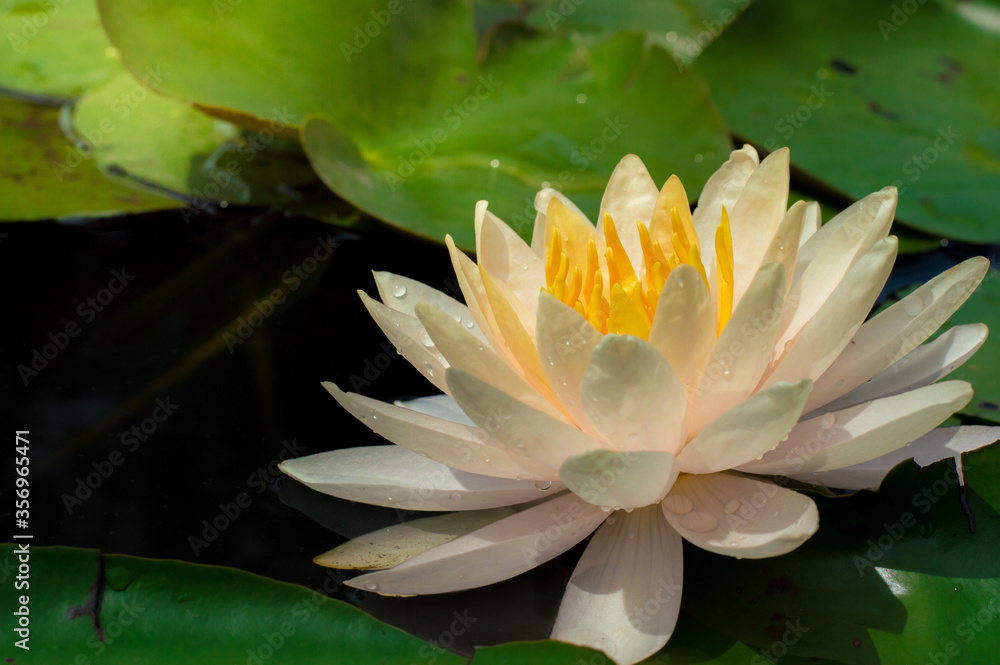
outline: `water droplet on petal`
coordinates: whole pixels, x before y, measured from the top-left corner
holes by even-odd
[[[731,499],[725,504],[724,508],[725,514],[733,514],[739,509],[740,505],[740,501],[735,499]]]
[[[626,507],[624,509],[626,513],[631,513],[634,509],[634,507]]]
[[[833,413],[827,413],[822,416],[819,424],[822,429],[829,429],[833,427],[836,421],[836,415]]]
[[[472,319],[468,319],[464,321],[465,328],[466,327],[470,329],[473,328],[475,324],[473,320]]]
[[[527,263],[523,263],[525,264],[522,264],[522,270],[527,271],[529,270],[529,266]]]
[[[552,481],[544,480],[544,481],[540,480],[533,483],[537,490],[544,491],[550,489],[552,485]]]
[[[426,373],[429,377],[433,377],[434,373],[433,368],[429,362],[425,362],[424,365],[424,369]]]
[[[421,334],[421,341],[424,346],[429,347],[433,347],[434,343],[428,333],[425,332]]]
[[[670,511],[678,515],[683,515],[689,513],[693,508],[693,503],[690,498],[684,495],[676,494],[671,494],[664,498],[663,505]]]
[[[365,590],[366,589],[370,590],[375,591],[378,587],[377,583],[373,581],[368,581],[364,583]]]
[[[904,311],[910,316],[917,316],[924,308],[924,303],[922,298],[917,294],[911,294],[910,296],[904,299],[903,304]]]
[[[453,492],[450,496],[451,500],[455,502],[461,502],[464,498],[464,497],[461,493],[457,492]]]
[[[842,378],[837,380],[834,383],[834,387],[835,389],[839,389],[843,387],[845,385],[846,381],[846,380]]]
[[[710,513],[702,511],[695,511],[684,514],[680,521],[681,526],[691,531],[699,533],[703,533],[711,531],[718,526],[718,521],[716,517]]]
[[[392,292],[393,296],[397,298],[404,298],[407,293],[407,287],[401,284],[398,284],[393,287]]]

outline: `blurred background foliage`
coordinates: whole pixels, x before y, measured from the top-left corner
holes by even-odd
[[[640,154],[657,183],[679,174],[692,200],[731,149],[748,142],[762,152],[791,147],[793,199],[819,200],[826,220],[856,199],[890,184],[900,189],[895,232],[903,254],[882,296],[883,304],[970,255],[995,256],[1000,236],[1000,3],[995,0],[725,0],[325,1],[203,0],[0,0],[0,222],[0,267],[8,283],[26,284],[8,303],[21,316],[1,349],[11,419],[32,420],[37,545],[66,545],[198,563],[163,562],[77,549],[42,550],[37,556],[36,624],[45,649],[17,656],[17,663],[69,662],[77,653],[106,662],[175,662],[196,618],[200,638],[227,637],[189,662],[250,661],[268,642],[277,662],[324,663],[338,650],[357,662],[465,662],[479,645],[545,637],[578,549],[515,581],[440,598],[388,599],[346,589],[308,559],[347,539],[412,516],[337,501],[278,478],[271,463],[282,454],[375,442],[372,433],[336,408],[317,385],[329,378],[385,400],[427,392],[419,377],[387,354],[353,291],[371,287],[368,268],[393,270],[447,289],[450,264],[440,244],[448,233],[463,247],[473,247],[472,210],[480,198],[526,238],[532,230],[535,191],[551,184],[594,216],[608,176],[624,153]],[[677,635],[650,663],[990,663],[1000,643],[1000,493],[1000,456],[994,448],[966,456],[967,489],[954,486],[951,462],[920,471],[911,462],[898,467],[881,492],[819,500],[824,528],[793,555],[763,562],[737,562],[686,546],[687,584]],[[23,380],[17,369],[124,263],[139,280],[36,378]],[[77,483],[119,448],[120,432],[144,418],[165,394],[184,408],[81,501]],[[954,422],[998,422],[1000,343],[991,339],[956,376],[974,382],[977,398]],[[479,649],[474,663],[602,663],[597,652],[542,641]],[[96,643],[87,618],[66,621],[67,605],[85,604],[91,587],[104,594],[108,626],[130,605],[150,608],[145,621],[114,644]],[[266,637],[314,597],[298,587],[204,564],[231,565],[340,598],[313,612],[279,652]],[[950,323],[984,322],[1000,330],[1000,281],[995,270]],[[289,299],[245,340],[238,334],[260,299],[279,288]],[[209,541],[203,527],[243,493],[252,503]],[[300,272],[322,239],[336,249],[312,271]],[[445,642],[457,610],[480,620]],[[918,512],[918,527],[894,536],[905,513]],[[423,639],[415,639],[339,602],[346,601]],[[793,641],[785,622],[798,620],[808,629]]]

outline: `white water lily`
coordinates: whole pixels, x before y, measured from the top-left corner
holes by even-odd
[[[973,258],[940,275],[876,316],[865,321],[892,268],[898,242],[888,234],[897,201],[894,187],[870,194],[821,227],[817,203],[788,205],[788,150],[778,150],[761,162],[750,146],[737,150],[706,184],[693,215],[681,182],[674,176],[659,190],[637,156],[624,157],[607,185],[596,227],[562,193],[546,188],[536,196],[537,218],[530,246],[480,202],[475,213],[478,266],[447,241],[465,305],[419,282],[387,273],[375,273],[382,303],[361,295],[374,320],[397,347],[444,395],[389,405],[324,384],[341,405],[395,445],[340,450],[284,462],[284,472],[318,490],[346,499],[410,510],[465,512],[407,523],[358,540],[384,548],[366,559],[357,542],[326,555],[326,565],[378,569],[348,583],[381,594],[407,595],[458,591],[508,579],[554,557],[594,534],[571,578],[552,631],[553,638],[600,649],[622,664],[632,664],[658,651],[670,638],[679,612],[682,578],[682,540],[715,553],[744,558],[770,557],[794,550],[818,529],[818,512],[811,498],[782,486],[773,476],[848,489],[876,488],[894,464],[912,457],[923,465],[983,446],[999,437],[997,427],[934,428],[972,399],[969,383],[939,380],[969,358],[987,337],[985,325],[956,326],[929,344],[922,344],[974,290],[988,269],[987,259]],[[380,564],[387,542],[393,555]]]

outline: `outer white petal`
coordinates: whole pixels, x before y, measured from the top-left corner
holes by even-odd
[[[397,406],[407,408],[436,418],[475,427],[475,425],[461,409],[461,408],[453,398],[447,395],[434,395],[408,400],[398,400],[393,403]]]
[[[542,366],[556,397],[581,430],[592,436],[600,436],[591,424],[581,403],[580,386],[593,349],[602,340],[602,335],[576,311],[546,292],[541,292],[538,302],[536,343]]]
[[[658,505],[628,513],[615,513],[599,528],[581,558],[566,589],[551,636],[555,639],[601,650],[621,665],[631,665],[657,652],[670,639],[679,613],[683,575],[682,539],[666,522]]]
[[[470,418],[493,438],[502,443],[514,453],[526,456],[550,467],[559,468],[566,459],[572,455],[594,449],[608,448],[606,443],[588,436],[577,429],[530,407],[467,373],[453,368],[448,371],[447,377],[453,396]]]
[[[674,370],[681,383],[690,389],[694,387],[711,354],[716,338],[716,319],[710,293],[694,267],[682,264],[670,272],[659,298],[648,341],[663,354]]]
[[[684,442],[687,401],[684,389],[670,365],[659,351],[647,342],[636,337],[623,335],[607,335],[594,349],[581,384],[581,399],[591,423],[617,450],[655,450],[676,453]]]
[[[935,429],[908,445],[883,456],[864,463],[817,473],[791,474],[791,478],[828,487],[856,490],[865,489],[877,490],[886,476],[897,464],[911,458],[921,467],[949,458],[955,458],[961,476],[961,454],[979,449],[1000,439],[1000,427],[974,426]]]
[[[610,177],[601,202],[597,228],[602,239],[605,213],[610,213],[624,249],[637,271],[642,264],[642,252],[636,222],[641,221],[648,224],[659,194],[659,190],[639,157],[630,154],[623,157]]]
[[[821,227],[821,209],[818,203],[814,201],[807,203],[807,208],[806,215],[803,221],[803,225],[799,242],[800,249]]]
[[[501,520],[483,528],[422,553],[391,569],[367,574],[348,581],[348,585],[389,595],[413,595],[450,592],[479,587],[514,577],[555,557],[587,537],[608,516],[601,508],[588,504],[572,494],[565,494]]]
[[[470,313],[481,332],[491,347],[499,353],[503,352],[509,356],[509,352],[503,342],[502,337],[498,337],[497,327],[482,280],[478,266],[458,249],[450,235],[445,240],[458,284]]]
[[[789,435],[788,439],[760,460],[742,465],[739,470],[759,474],[795,474],[830,470],[862,463],[889,453],[921,437],[968,403],[972,396],[971,385],[962,381],[947,381],[890,397],[883,398],[800,422]]]
[[[681,470],[686,473],[705,474],[726,470],[760,457],[776,447],[787,435],[797,422],[810,389],[811,381],[803,380],[796,383],[778,383],[752,396],[744,402],[721,415],[684,446],[678,457]]]
[[[897,253],[898,242],[893,236],[877,242],[870,252],[855,265],[826,302],[802,329],[762,381],[761,386],[765,387],[779,381],[792,381],[804,378],[815,380],[825,372],[847,346],[870,310],[888,277]]]
[[[709,178],[700,195],[697,206],[693,213],[693,221],[701,247],[706,248],[714,248],[716,230],[721,222],[721,213],[723,205],[728,211],[732,211],[747,182],[759,164],[759,159],[754,147],[745,144],[741,149],[733,151],[729,159]]]
[[[358,291],[363,303],[375,322],[401,355],[434,385],[443,392],[449,392],[445,380],[445,370],[448,366],[446,360],[435,348],[425,346],[420,340],[427,334],[424,327],[416,317],[404,314],[368,297],[365,293]]]
[[[968,260],[942,273],[862,325],[854,336],[852,343],[818,381],[807,406],[810,410],[828,402],[863,384],[869,378],[899,360],[922,343],[942,325],[972,293],[984,277],[990,262],[982,256]]]
[[[988,329],[984,324],[967,324],[952,328],[933,341],[918,347],[844,396],[822,406],[823,411],[837,410],[882,397],[894,395],[931,384],[946,376],[963,364],[979,349],[987,337]],[[839,378],[832,381],[826,380],[828,372],[821,379],[827,386],[836,384]]]
[[[658,503],[671,488],[679,473],[679,463],[672,453],[660,451],[618,452],[596,450],[572,456],[566,460],[559,472],[560,478],[573,493],[590,503],[609,509],[631,509]]]
[[[770,360],[785,292],[785,269],[779,264],[769,264],[758,272],[754,281],[715,343],[710,357],[696,385],[691,387],[694,394],[688,432],[696,434],[721,414],[747,399],[753,392]]]
[[[485,202],[480,202],[483,208],[483,217],[480,233],[477,239],[478,248],[477,259],[480,265],[496,278],[504,283],[514,296],[512,303],[525,327],[533,332],[535,311],[539,289],[546,285],[544,259],[539,257],[509,226],[486,209]]]
[[[356,394],[343,393],[333,383],[323,383],[325,387],[340,405],[382,437],[408,450],[458,470],[484,475],[506,478],[541,480],[552,480],[558,475],[554,469],[511,451],[490,439],[487,433],[476,427],[440,419],[403,407],[391,405]]]
[[[786,211],[789,186],[789,152],[787,148],[781,148],[767,156],[749,178],[730,214],[734,257],[734,283],[733,304],[737,305],[760,267],[766,251]]]
[[[370,504],[416,511],[474,510],[504,506],[535,500],[546,495],[531,481],[515,480],[468,473],[451,468],[395,445],[343,449],[287,460],[278,465],[283,472],[315,490],[341,498]]]
[[[815,503],[805,495],[759,480],[719,473],[704,475],[682,475],[663,503],[663,512],[668,522],[689,542],[708,551],[740,558],[758,559],[784,554],[797,548],[817,530],[819,519]]]
[[[461,322],[471,332],[483,341],[486,339],[473,318],[468,307],[449,296],[418,281],[388,272],[372,271],[382,302],[387,306],[408,316],[416,316],[414,308],[418,303],[425,302],[435,306]]]

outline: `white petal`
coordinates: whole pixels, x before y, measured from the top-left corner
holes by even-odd
[[[821,208],[817,202],[812,201],[807,203],[807,208],[800,237],[799,244],[800,249],[821,227]]]
[[[823,411],[836,410],[882,397],[894,395],[931,384],[946,376],[963,364],[979,349],[987,337],[988,329],[984,324],[968,324],[951,328],[933,341],[918,347],[842,397],[822,406]],[[841,378],[826,377],[841,364],[839,359],[820,380],[827,386],[836,385]],[[850,347],[841,355],[841,359],[854,349]]]
[[[984,277],[989,267],[989,261],[982,257],[976,257],[943,272],[861,326],[853,338],[852,343],[818,381],[807,406],[810,410],[834,399],[859,386],[877,373],[901,359],[922,343],[946,321],[972,293]]]
[[[426,346],[420,341],[427,333],[418,319],[388,307],[359,291],[363,303],[375,322],[403,357],[435,386],[443,392],[448,392],[445,376],[447,362],[437,350]]]
[[[733,475],[720,473],[704,475],[682,475],[663,503],[663,512],[668,522],[689,542],[708,551],[735,557],[756,559],[780,555],[794,550],[807,540],[818,528],[818,511],[813,501],[806,496],[770,483]]]
[[[961,469],[960,454],[980,449],[1000,439],[1000,427],[974,426],[935,429],[906,446],[864,463],[817,473],[791,474],[791,478],[828,487],[856,490],[865,489],[877,490],[886,476],[897,464],[911,458],[922,468],[945,459],[954,458]]]
[[[806,324],[765,376],[760,386],[765,387],[779,381],[794,381],[804,377],[815,380],[825,372],[847,346],[870,310],[888,277],[897,253],[898,242],[893,236],[877,242],[870,252],[856,264],[816,314]]]
[[[356,394],[344,394],[333,383],[323,383],[325,387],[340,405],[382,437],[408,450],[458,470],[495,477],[540,480],[552,480],[557,475],[554,469],[511,451],[492,440],[486,432],[476,427],[440,419],[403,407],[391,405]]]
[[[716,230],[721,222],[721,213],[723,206],[729,211],[734,210],[736,202],[750,177],[759,164],[758,156],[753,146],[745,145],[740,149],[732,152],[730,158],[709,178],[700,195],[697,206],[693,213],[693,222],[702,248],[714,248]]]
[[[598,529],[576,567],[565,592],[550,638],[601,650],[620,665],[632,665],[659,651],[670,638],[678,617],[683,579],[682,539],[665,521],[659,508],[655,506],[630,513],[615,513]]]
[[[770,263],[778,263],[784,266],[786,277],[786,290],[791,286],[791,281],[787,277],[794,274],[800,235],[809,209],[807,204],[802,201],[798,201],[787,211],[778,226],[764,254],[762,265]]]
[[[789,152],[787,148],[781,148],[767,156],[749,178],[730,214],[732,237],[734,252],[734,285],[733,304],[739,303],[761,265],[765,253],[786,211],[789,186]]]
[[[491,347],[498,352],[508,353],[501,339],[497,339],[497,327],[480,274],[479,267],[458,249],[450,235],[445,240],[459,287],[475,323]]]
[[[355,538],[313,559],[315,563],[331,568],[361,570],[380,570],[393,567],[433,547],[444,544],[494,522],[520,512],[519,507],[501,507],[487,510],[455,512],[418,519],[384,528]]]
[[[588,436],[577,429],[530,407],[471,375],[456,369],[449,369],[447,379],[453,395],[464,411],[493,438],[501,442],[514,453],[526,456],[550,467],[559,468],[568,456],[594,449],[608,448],[606,443]]]
[[[470,312],[468,307],[449,296],[418,281],[388,272],[373,271],[373,273],[382,303],[390,308],[410,316],[416,316],[414,308],[418,303],[425,302],[435,306],[461,322],[467,329],[482,340],[486,340]]]
[[[534,500],[545,495],[532,481],[515,480],[468,473],[456,470],[395,445],[343,449],[287,460],[278,465],[283,472],[317,491],[344,499],[382,506],[417,511],[475,510],[516,504]]]
[[[581,384],[581,399],[591,423],[618,450],[655,450],[676,453],[684,442],[687,401],[684,389],[668,362],[656,348],[637,337],[621,335],[607,335],[594,349]]]
[[[348,585],[390,595],[411,595],[449,592],[480,587],[514,577],[555,557],[584,539],[607,517],[607,513],[569,493],[503,519],[483,528],[422,553],[391,569],[367,574],[348,581]]]
[[[519,317],[529,331],[533,331],[535,311],[539,289],[546,285],[544,259],[535,254],[525,242],[505,223],[484,208],[480,233],[477,239],[479,249],[477,255],[478,263],[494,277],[504,283],[514,296],[512,303]]]
[[[432,395],[403,401],[399,400],[395,401],[394,405],[406,408],[437,418],[469,426],[475,426],[454,399],[447,395]]]
[[[624,249],[635,267],[642,265],[642,252],[636,222],[641,221],[648,224],[658,196],[659,191],[640,158],[632,154],[624,156],[612,174],[606,187],[601,203],[597,227],[598,233],[603,239],[603,228],[605,213],[610,213]]]
[[[889,453],[921,437],[968,403],[972,396],[971,385],[962,381],[948,381],[894,396],[883,398],[800,422],[789,435],[788,439],[760,460],[743,465],[738,470],[759,474],[791,474],[824,471],[862,463]]]
[[[536,343],[539,357],[549,382],[558,400],[582,430],[592,436],[598,436],[597,432],[590,423],[581,403],[580,386],[593,349],[602,340],[602,335],[576,311],[544,291],[539,295],[537,316]]]
[[[678,456],[682,472],[704,474],[726,470],[758,458],[778,445],[796,424],[809,393],[811,382],[806,379],[796,383],[778,383],[752,396],[746,401],[724,413],[710,424],[685,446]]]
[[[674,370],[680,382],[685,386],[693,387],[708,361],[716,340],[716,318],[709,291],[694,267],[682,264],[670,272],[659,298],[648,341],[663,354]]]
[[[491,349],[473,335],[460,323],[442,311],[426,304],[421,304],[416,307],[417,314],[435,347],[445,358],[450,366],[465,371],[481,380],[485,381],[518,400],[555,418],[566,421],[564,414],[526,381],[519,372],[513,369]]]
[[[779,264],[769,264],[758,271],[753,283],[714,345],[710,358],[693,389],[695,395],[692,405],[689,432],[695,435],[721,414],[747,399],[753,392],[770,360],[785,292],[785,269]]]
[[[631,509],[658,503],[670,489],[679,474],[679,463],[672,453],[657,451],[619,452],[596,450],[572,456],[566,460],[559,472],[560,478],[572,492],[589,503],[610,509]]]

